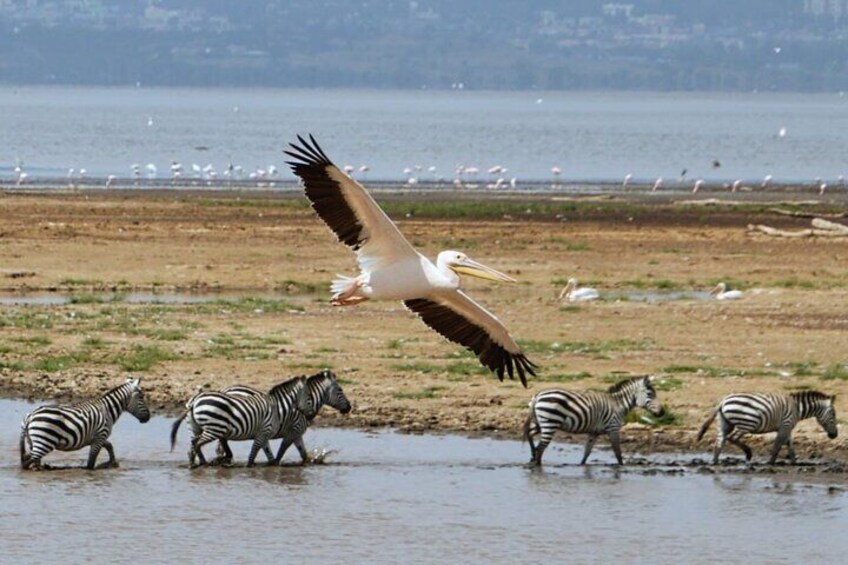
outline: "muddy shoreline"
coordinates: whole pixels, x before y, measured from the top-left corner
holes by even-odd
[[[175,413],[198,386],[218,388],[238,382],[262,387],[328,366],[337,372],[356,409],[347,417],[324,410],[317,425],[369,428],[391,427],[409,433],[453,433],[518,438],[530,396],[546,388],[602,388],[627,375],[656,374],[663,383],[660,395],[676,418],[662,427],[633,422],[622,432],[624,452],[707,452],[712,432],[700,445],[693,440],[698,426],[721,395],[737,391],[818,389],[838,395],[837,411],[843,424],[842,399],[848,391],[844,340],[848,326],[848,276],[844,242],[820,238],[780,239],[750,232],[747,225],[763,223],[790,230],[808,226],[809,218],[774,214],[775,206],[831,215],[844,209],[844,196],[835,194],[816,202],[806,193],[734,196],[732,200],[696,201],[683,194],[660,198],[647,194],[565,198],[560,195],[503,196],[385,191],[377,195],[408,238],[430,256],[445,248],[460,249],[520,279],[519,286],[468,285],[469,293],[498,315],[543,369],[527,390],[480,371],[474,360],[429,331],[398,304],[369,304],[341,311],[327,305],[326,283],[336,274],[354,270],[354,260],[296,195],[286,193],[154,191],[6,192],[0,212],[0,291],[20,295],[35,292],[71,294],[75,301],[59,306],[0,306],[0,396],[41,401],[69,401],[97,395],[129,374],[140,375],[157,412]],[[650,303],[626,297],[638,292],[701,291],[720,279],[746,291],[746,299],[733,304],[688,299]],[[846,439],[831,440],[807,421],[795,433],[800,459],[845,461]],[[203,305],[126,303],[120,295],[140,291],[262,295],[256,301],[226,298]],[[571,275],[617,298],[578,307],[554,300],[563,280]],[[758,460],[766,459],[769,436],[750,441]]]

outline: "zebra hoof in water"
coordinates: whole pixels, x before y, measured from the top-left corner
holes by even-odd
[[[100,469],[119,468],[120,464],[116,461],[110,461],[112,462],[107,461],[107,462],[102,463],[96,467],[96,469]]]

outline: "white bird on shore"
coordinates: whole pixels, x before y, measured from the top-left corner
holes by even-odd
[[[698,191],[703,184],[704,183],[703,179],[698,179],[694,184],[692,191],[693,194],[698,192]]]
[[[105,186],[106,190],[112,187],[116,179],[116,175],[112,174],[109,174],[107,178]]]
[[[599,293],[596,289],[588,287],[578,288],[578,281],[574,278],[569,278],[566,285],[562,290],[558,298],[561,300],[565,299],[570,302],[587,301],[592,301],[599,298]]]
[[[149,179],[155,179],[157,175],[158,170],[154,163],[149,163],[146,165],[147,175]]]
[[[627,189],[629,183],[633,176],[632,173],[627,173],[629,174],[626,174],[623,180],[622,187],[623,189]]]
[[[772,178],[773,178],[771,174],[767,174],[764,178],[762,184],[762,188],[766,188],[772,180]]]
[[[463,253],[455,251],[442,251],[434,263],[414,249],[391,220],[362,186],[344,173],[331,162],[312,136],[307,140],[298,135],[298,143],[291,143],[285,153],[294,159],[288,162],[294,172],[304,183],[306,197],[312,202],[312,207],[338,238],[355,252],[361,272],[355,277],[341,276],[332,283],[332,304],[341,306],[358,304],[367,300],[398,300],[420,317],[425,324],[446,338],[473,351],[484,366],[496,373],[499,379],[516,374],[526,387],[526,374],[534,375],[534,364],[528,359],[500,321],[461,290],[460,273],[490,280],[516,282],[511,277],[471,260]]]
[[[662,187],[663,181],[663,177],[658,177],[653,186],[651,191],[654,192],[658,189]]]
[[[741,184],[742,180],[738,179],[734,181],[731,188],[731,192],[735,193]]]
[[[822,182],[819,187],[819,195],[824,195],[825,192],[828,185],[824,182]]]
[[[726,284],[724,282],[720,282],[710,291],[710,295],[712,295],[718,300],[732,300],[742,298],[743,292],[739,290],[727,290]]]

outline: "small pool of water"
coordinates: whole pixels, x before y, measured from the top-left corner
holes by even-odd
[[[169,451],[170,418],[158,417],[143,425],[127,415],[118,422],[112,437],[121,468],[88,472],[79,468],[87,453],[51,454],[47,462],[75,467],[43,472],[21,472],[18,462],[19,423],[32,404],[0,399],[0,525],[4,562],[30,562],[34,554],[57,561],[231,562],[236,561],[443,563],[637,562],[670,563],[743,559],[753,562],[842,562],[848,543],[840,532],[848,521],[848,494],[840,483],[818,483],[797,477],[699,473],[671,462],[674,456],[649,457],[650,473],[641,465],[616,469],[602,441],[587,467],[576,466],[582,447],[558,443],[545,455],[549,464],[542,470],[526,469],[527,446],[515,441],[318,428],[306,434],[307,447],[338,450],[323,465],[187,469],[188,432],[182,427],[175,453]],[[248,443],[234,443],[237,460],[244,461]]]

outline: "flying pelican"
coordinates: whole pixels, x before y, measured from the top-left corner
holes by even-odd
[[[709,292],[718,300],[732,300],[741,298],[743,295],[742,291],[738,290],[727,290],[726,284],[724,282],[720,282]]]
[[[341,277],[332,282],[332,305],[353,305],[369,299],[382,300],[400,300],[428,326],[449,340],[461,344],[475,353],[482,364],[503,380],[505,372],[511,379],[516,372],[522,384],[526,387],[526,374],[535,375],[535,364],[528,359],[499,320],[461,291],[460,273],[491,280],[515,282],[511,277],[474,261],[459,251],[444,251],[439,253],[435,264],[414,249],[362,185],[341,171],[326,155],[311,134],[308,142],[298,134],[299,145],[292,142],[284,152],[295,160],[287,161],[294,173],[304,182],[306,196],[319,216],[342,242],[355,251],[361,272],[357,277]]]
[[[578,288],[578,281],[574,278],[569,278],[566,285],[562,290],[559,296],[559,300],[565,299],[570,302],[587,301],[595,300],[599,298],[599,294],[596,289],[587,287]]]

